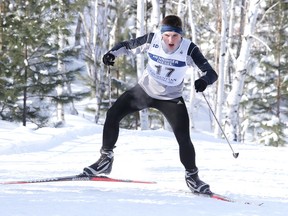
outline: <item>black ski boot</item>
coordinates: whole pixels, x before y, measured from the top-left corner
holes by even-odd
[[[83,173],[84,175],[89,176],[97,176],[100,174],[110,174],[111,170],[112,170],[112,166],[114,158],[114,154],[112,150],[106,150],[100,149],[101,157],[93,164],[89,166],[84,168]]]
[[[210,190],[210,186],[206,183],[201,180],[200,179],[198,175],[198,168],[194,168],[196,169],[186,170],[185,178],[187,185],[192,192],[193,193],[211,194],[212,193]]]

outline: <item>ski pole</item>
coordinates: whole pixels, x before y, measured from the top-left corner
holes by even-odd
[[[219,122],[209,103],[207,99],[206,98],[205,94],[202,92],[202,94],[207,104],[215,119],[225,138],[230,147],[231,151],[232,149],[233,157],[236,158],[239,156],[239,153],[235,153],[226,135]]]
[[[108,80],[109,94],[109,106],[110,108],[112,103],[111,100],[111,93],[112,95],[111,90],[111,79],[110,66],[108,66],[108,72],[107,70],[108,74]]]

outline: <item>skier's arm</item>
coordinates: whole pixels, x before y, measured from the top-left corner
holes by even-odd
[[[133,49],[134,49],[147,43],[150,43],[154,35],[154,33],[149,33],[139,37],[125,41],[117,43],[108,53],[110,53],[117,57],[121,55],[125,55],[129,54],[130,50]]]
[[[200,79],[205,80],[209,86],[210,85],[212,84],[218,79],[218,75],[212,67],[207,60],[203,55],[200,50],[195,44],[191,43],[190,48],[189,46],[188,54],[192,59],[197,66],[202,72],[202,73],[206,73],[204,75],[200,77]]]

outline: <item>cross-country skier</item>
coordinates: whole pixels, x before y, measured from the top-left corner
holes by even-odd
[[[203,76],[196,80],[194,84],[196,92],[203,92],[206,88],[217,80],[218,76],[196,45],[189,40],[183,37],[182,21],[178,16],[172,15],[168,15],[162,21],[159,32],[145,34],[144,36],[118,43],[109,51],[103,57],[103,63],[108,66],[113,66],[116,57],[127,54],[133,49],[141,46],[142,50],[147,53],[148,61],[142,76],[137,84],[131,89],[125,92],[121,95],[107,112],[103,132],[103,142],[100,150],[101,156],[94,164],[84,168],[83,175],[96,176],[100,174],[109,174],[111,171],[114,157],[113,150],[119,134],[119,123],[124,116],[149,107],[158,109],[167,119],[172,128],[179,145],[179,149],[180,159],[185,169],[185,179],[188,186],[193,193],[209,193],[210,189],[209,185],[201,180],[198,175],[198,170],[195,159],[195,150],[190,138],[189,127],[189,119],[186,106],[182,96],[183,88],[183,82],[187,69],[195,65],[203,72]]]

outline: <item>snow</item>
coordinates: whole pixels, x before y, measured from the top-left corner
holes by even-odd
[[[0,185],[0,207],[1,215],[10,216],[57,216],[87,216],[94,215],[109,216],[113,215],[122,216],[157,216],[161,215],[170,216],[174,215],[189,216],[193,215],[218,216],[283,216],[288,214],[288,167],[286,166],[288,151],[286,147],[279,148],[269,147],[246,143],[244,144],[232,143],[235,151],[240,153],[238,159],[234,158],[226,141],[214,138],[210,132],[204,130],[191,132],[191,137],[196,149],[200,177],[211,185],[211,190],[230,197],[240,202],[231,203],[198,197],[191,194],[184,181],[184,171],[178,156],[178,147],[173,134],[163,130],[156,130],[138,131],[121,129],[115,152],[115,159],[111,177],[149,181],[157,181],[154,185],[142,184],[98,182],[62,182],[16,185]],[[99,158],[99,149],[101,145],[102,127],[78,116],[66,116],[66,124],[61,128],[44,128],[37,130],[15,124],[0,121],[0,181],[20,180],[71,175],[80,173],[84,167],[93,163]],[[244,205],[244,201],[251,201],[252,205]],[[265,203],[260,206],[254,205],[258,203]]]

